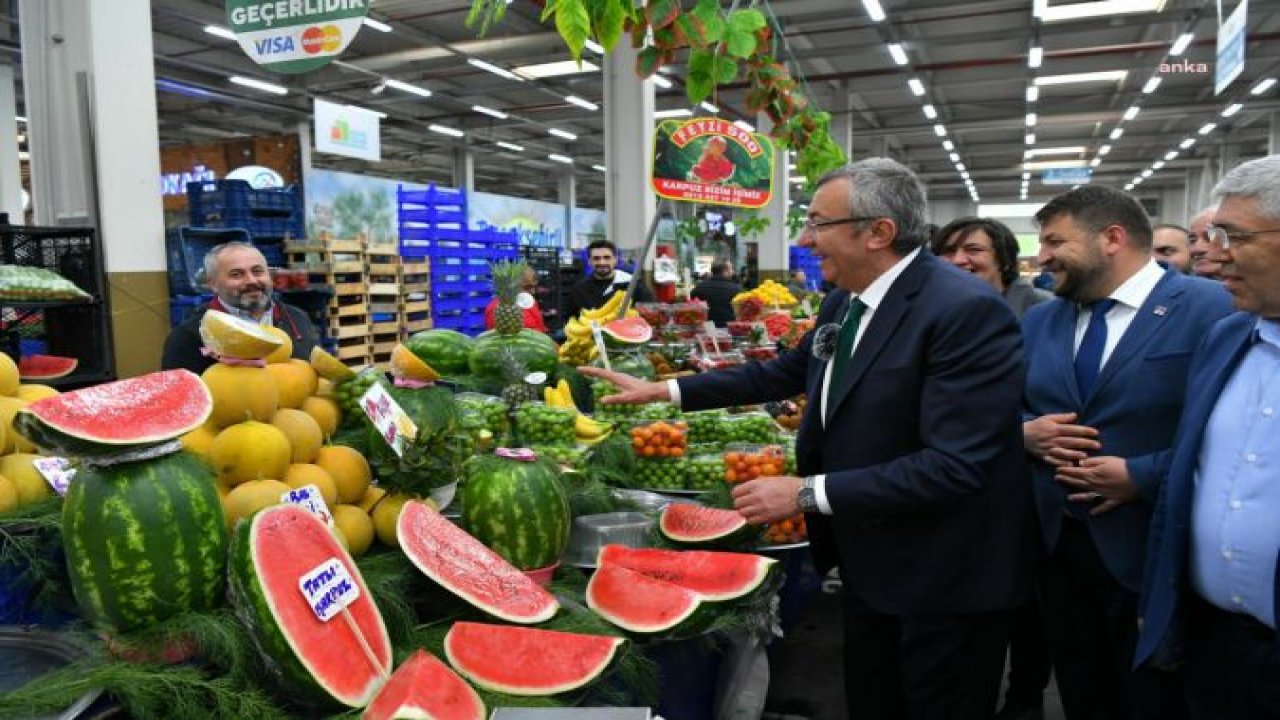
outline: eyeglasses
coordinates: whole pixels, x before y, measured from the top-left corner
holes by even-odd
[[[817,233],[821,229],[831,226],[855,222],[875,220],[882,216],[867,216],[865,217],[850,217],[827,220],[818,220],[808,219],[804,222],[801,234]]]
[[[1267,229],[1263,230],[1228,232],[1225,228],[1210,225],[1206,227],[1205,233],[1210,243],[1215,244],[1224,250],[1229,249],[1232,244],[1240,245],[1244,239],[1257,235],[1280,232],[1280,228]]]

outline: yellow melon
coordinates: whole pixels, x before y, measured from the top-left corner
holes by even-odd
[[[283,482],[292,488],[298,488],[308,485],[314,485],[319,489],[327,507],[332,508],[338,504],[338,493],[336,483],[332,476],[323,468],[317,465],[309,463],[294,463],[289,466],[283,478]]]
[[[401,343],[393,349],[389,363],[390,369],[394,376],[398,378],[423,382],[433,382],[441,378],[440,374]]]
[[[42,456],[30,453],[14,453],[0,459],[0,475],[10,480],[14,485],[18,495],[20,506],[25,506],[48,497],[54,493],[48,483],[34,466],[32,462]]]
[[[274,375],[265,368],[229,365],[221,363],[216,363],[204,371],[202,377],[213,398],[213,409],[209,421],[217,427],[222,428],[250,419],[268,423],[280,405],[280,391]]]
[[[265,326],[266,330],[280,339],[281,343],[280,347],[273,351],[265,358],[268,363],[280,363],[288,361],[291,357],[293,349],[293,343],[287,332],[279,328],[272,326]]]
[[[374,526],[377,539],[386,546],[398,548],[399,544],[396,529],[398,518],[401,510],[406,503],[413,498],[406,494],[392,494],[384,498],[374,506],[371,516]]]
[[[218,356],[242,359],[263,359],[277,350],[282,344],[278,336],[269,331],[269,327],[235,317],[229,314],[216,310],[208,310],[202,318],[199,331],[205,346]]]
[[[223,429],[214,440],[210,448],[210,461],[217,475],[231,485],[264,478],[278,480],[283,477],[290,463],[291,451],[288,439],[280,429],[272,425],[255,421],[247,421]]]
[[[59,391],[47,385],[39,384],[22,384],[17,387],[16,397],[31,402],[50,397],[56,396],[61,394]]]
[[[13,511],[19,506],[19,497],[16,485],[10,480],[4,476],[0,476],[0,515]]]
[[[7,396],[14,396],[20,384],[19,371],[17,365],[11,357],[6,353],[0,352],[0,395]]]
[[[315,393],[318,378],[314,370],[305,361],[294,359],[267,365],[266,369],[275,379],[279,390],[280,406],[286,408],[299,408],[306,399]]]
[[[14,417],[18,411],[28,405],[28,401],[14,397],[2,396],[0,400],[0,425],[4,426],[3,441],[3,446],[0,450],[0,454],[6,454],[15,452],[30,453],[35,452],[37,448],[31,442],[14,430],[13,423]]]
[[[331,397],[333,392],[334,382],[322,377],[318,380],[316,392],[313,394],[318,397]]]
[[[300,409],[315,419],[321,430],[323,437],[328,438],[336,431],[341,419],[341,410],[335,401],[329,398],[312,396],[304,400]]]
[[[310,364],[321,378],[336,382],[354,377],[356,373],[353,369],[344,364],[340,360],[329,353],[322,348],[318,346],[313,348],[309,358]]]
[[[375,534],[374,524],[371,518],[357,506],[341,504],[331,509],[335,526],[346,540],[349,552],[355,557],[359,557],[365,553],[371,545]]]
[[[248,518],[255,512],[281,503],[281,496],[291,488],[278,480],[264,479],[246,482],[232,489],[223,500],[223,507],[229,527],[234,527],[239,520]]]
[[[337,485],[339,502],[349,504],[356,503],[365,495],[372,481],[372,472],[366,459],[358,452],[350,447],[339,445],[321,447],[314,462],[332,475]]]
[[[367,513],[371,513],[375,505],[387,495],[387,491],[381,487],[375,486],[371,486],[366,492],[356,505]]]
[[[207,422],[199,427],[181,436],[180,440],[184,448],[189,452],[198,456],[206,462],[210,461],[209,451],[219,431],[218,428]]]
[[[324,435],[319,425],[313,417],[304,411],[290,408],[281,408],[273,417],[271,423],[282,431],[289,441],[292,450],[291,463],[310,463],[315,457],[324,441]]]

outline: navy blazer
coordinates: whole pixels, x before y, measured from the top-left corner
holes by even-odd
[[[1078,313],[1076,303],[1060,298],[1031,308],[1022,321],[1027,345],[1027,382],[1025,410],[1029,419],[1052,413],[1076,412],[1078,423],[1098,429],[1102,448],[1098,454],[1125,458],[1129,474],[1139,491],[1139,498],[1086,521],[1107,570],[1119,582],[1136,593],[1140,588],[1150,515],[1163,476],[1157,469],[1171,446],[1183,404],[1187,374],[1194,351],[1214,323],[1231,312],[1231,298],[1220,284],[1166,270],[1101,370],[1090,397],[1082,399],[1074,375],[1074,340]],[[1060,534],[1068,491],[1053,479],[1053,467],[1032,457],[1032,485],[1045,546],[1052,552]]]
[[[692,410],[790,397],[807,391],[810,398],[797,436],[797,463],[801,475],[824,473],[833,516],[810,514],[808,521],[816,561],[825,569],[838,560],[846,587],[877,612],[900,615],[989,611],[1018,606],[1029,587],[1029,501],[1022,448],[1019,407],[1023,381],[1022,342],[1011,308],[987,284],[923,252],[905,268],[871,318],[839,386],[830,390],[831,418],[825,429],[819,416],[822,379],[828,362],[812,355],[812,332],[793,350],[772,361],[679,379],[683,407]],[[818,327],[843,319],[850,294],[836,290],[825,299],[817,319]]]
[[[1168,473],[1155,509],[1150,532],[1150,551],[1147,562],[1139,614],[1143,619],[1135,657],[1136,664],[1143,663],[1159,649],[1164,653],[1171,652],[1180,622],[1180,604],[1185,592],[1190,592],[1187,570],[1195,476],[1207,422],[1226,383],[1239,365],[1251,343],[1256,315],[1237,312],[1215,325],[1195,356],[1188,382],[1187,400],[1179,425],[1173,450],[1164,468]],[[1280,579],[1276,578],[1277,617],[1280,617]],[[1162,660],[1173,659],[1169,654],[1163,654]]]

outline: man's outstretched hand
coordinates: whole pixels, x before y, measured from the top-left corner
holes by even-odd
[[[665,381],[656,382],[643,380],[623,373],[590,366],[579,366],[578,370],[582,375],[606,380],[619,388],[620,392],[601,398],[600,402],[604,404],[641,404],[655,402],[669,402],[671,398]]]

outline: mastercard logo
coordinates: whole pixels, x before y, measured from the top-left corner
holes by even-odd
[[[323,52],[334,52],[341,48],[342,42],[342,33],[339,27],[332,25],[312,26],[303,31],[300,42],[305,53],[313,55]]]

